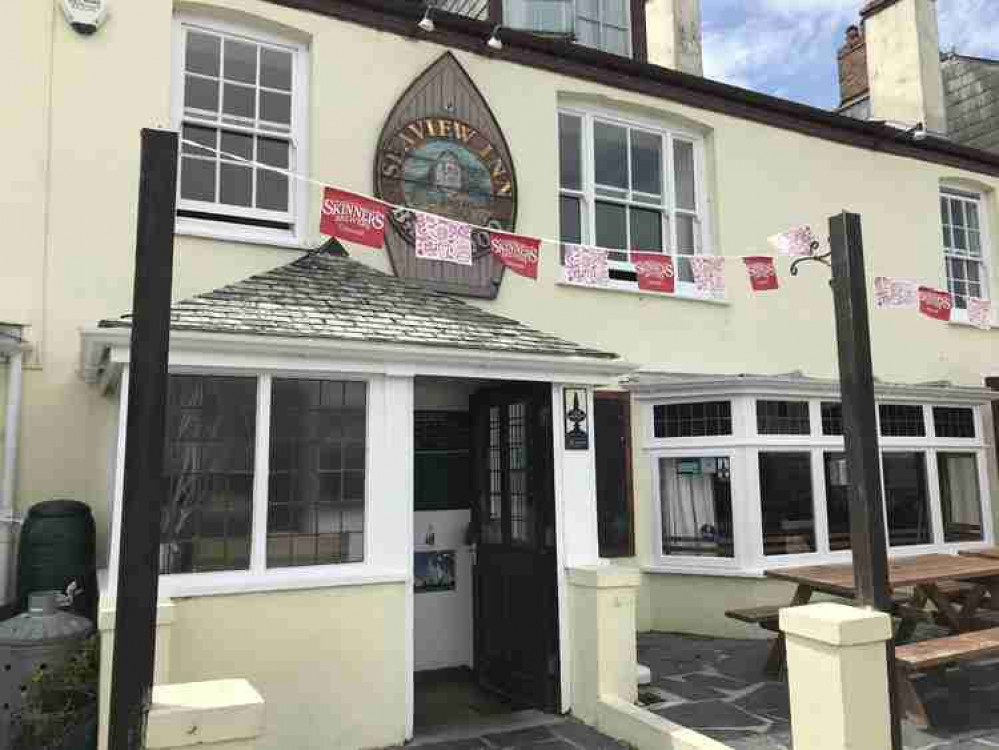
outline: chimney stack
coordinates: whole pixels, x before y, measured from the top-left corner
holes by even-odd
[[[646,0],[646,32],[649,63],[699,76],[703,75],[701,16],[700,0]]]
[[[946,113],[940,56],[936,0],[870,0],[860,12],[864,22],[863,38],[865,42],[872,119],[898,122],[911,127],[921,123],[929,132],[943,135],[947,133]]]
[[[841,107],[846,106],[858,97],[868,93],[869,89],[867,61],[867,49],[863,31],[858,25],[852,25],[847,29],[845,42],[838,52],[838,63]]]

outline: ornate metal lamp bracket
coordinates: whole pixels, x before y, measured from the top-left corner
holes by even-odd
[[[824,253],[819,254],[820,243],[816,240],[810,244],[810,254],[805,256],[800,257],[793,261],[790,267],[790,275],[797,276],[799,272],[799,265],[805,262],[812,261],[819,262],[827,267],[832,268],[829,259],[832,253],[831,249]]]

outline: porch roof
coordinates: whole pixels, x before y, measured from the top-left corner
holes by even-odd
[[[583,358],[607,361],[619,359],[616,354],[593,349],[538,330],[516,320],[491,313],[459,299],[427,288],[421,284],[385,274],[350,258],[323,253],[304,257],[288,264],[173,304],[171,312],[171,330],[291,338],[329,339],[362,343],[420,346],[551,357]],[[99,321],[100,328],[131,327],[130,314],[119,318]]]

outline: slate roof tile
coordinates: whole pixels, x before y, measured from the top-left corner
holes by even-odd
[[[611,359],[618,355],[583,346],[535,329],[513,319],[493,314],[459,299],[426,288],[418,283],[385,274],[346,257],[317,254],[174,304],[171,311],[171,330],[344,340],[389,344],[406,344],[553,356],[570,356]],[[99,322],[102,327],[130,327],[129,316]]]

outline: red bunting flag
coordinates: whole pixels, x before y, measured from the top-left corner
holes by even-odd
[[[672,256],[660,253],[632,252],[631,259],[636,269],[639,290],[673,294],[675,290],[675,272]]]
[[[532,279],[537,279],[540,243],[539,239],[501,232],[490,232],[490,247],[492,255],[504,265],[516,274]]]
[[[345,191],[330,187],[325,187],[321,213],[320,233],[378,249],[383,247],[384,235],[386,224],[386,208],[382,203]]]
[[[752,256],[743,258],[749,277],[751,288],[755,291],[775,290],[779,288],[779,282],[775,267],[773,258],[765,256]]]
[[[950,321],[953,304],[951,293],[920,286],[918,291],[919,299],[919,309],[922,314],[935,320]]]

